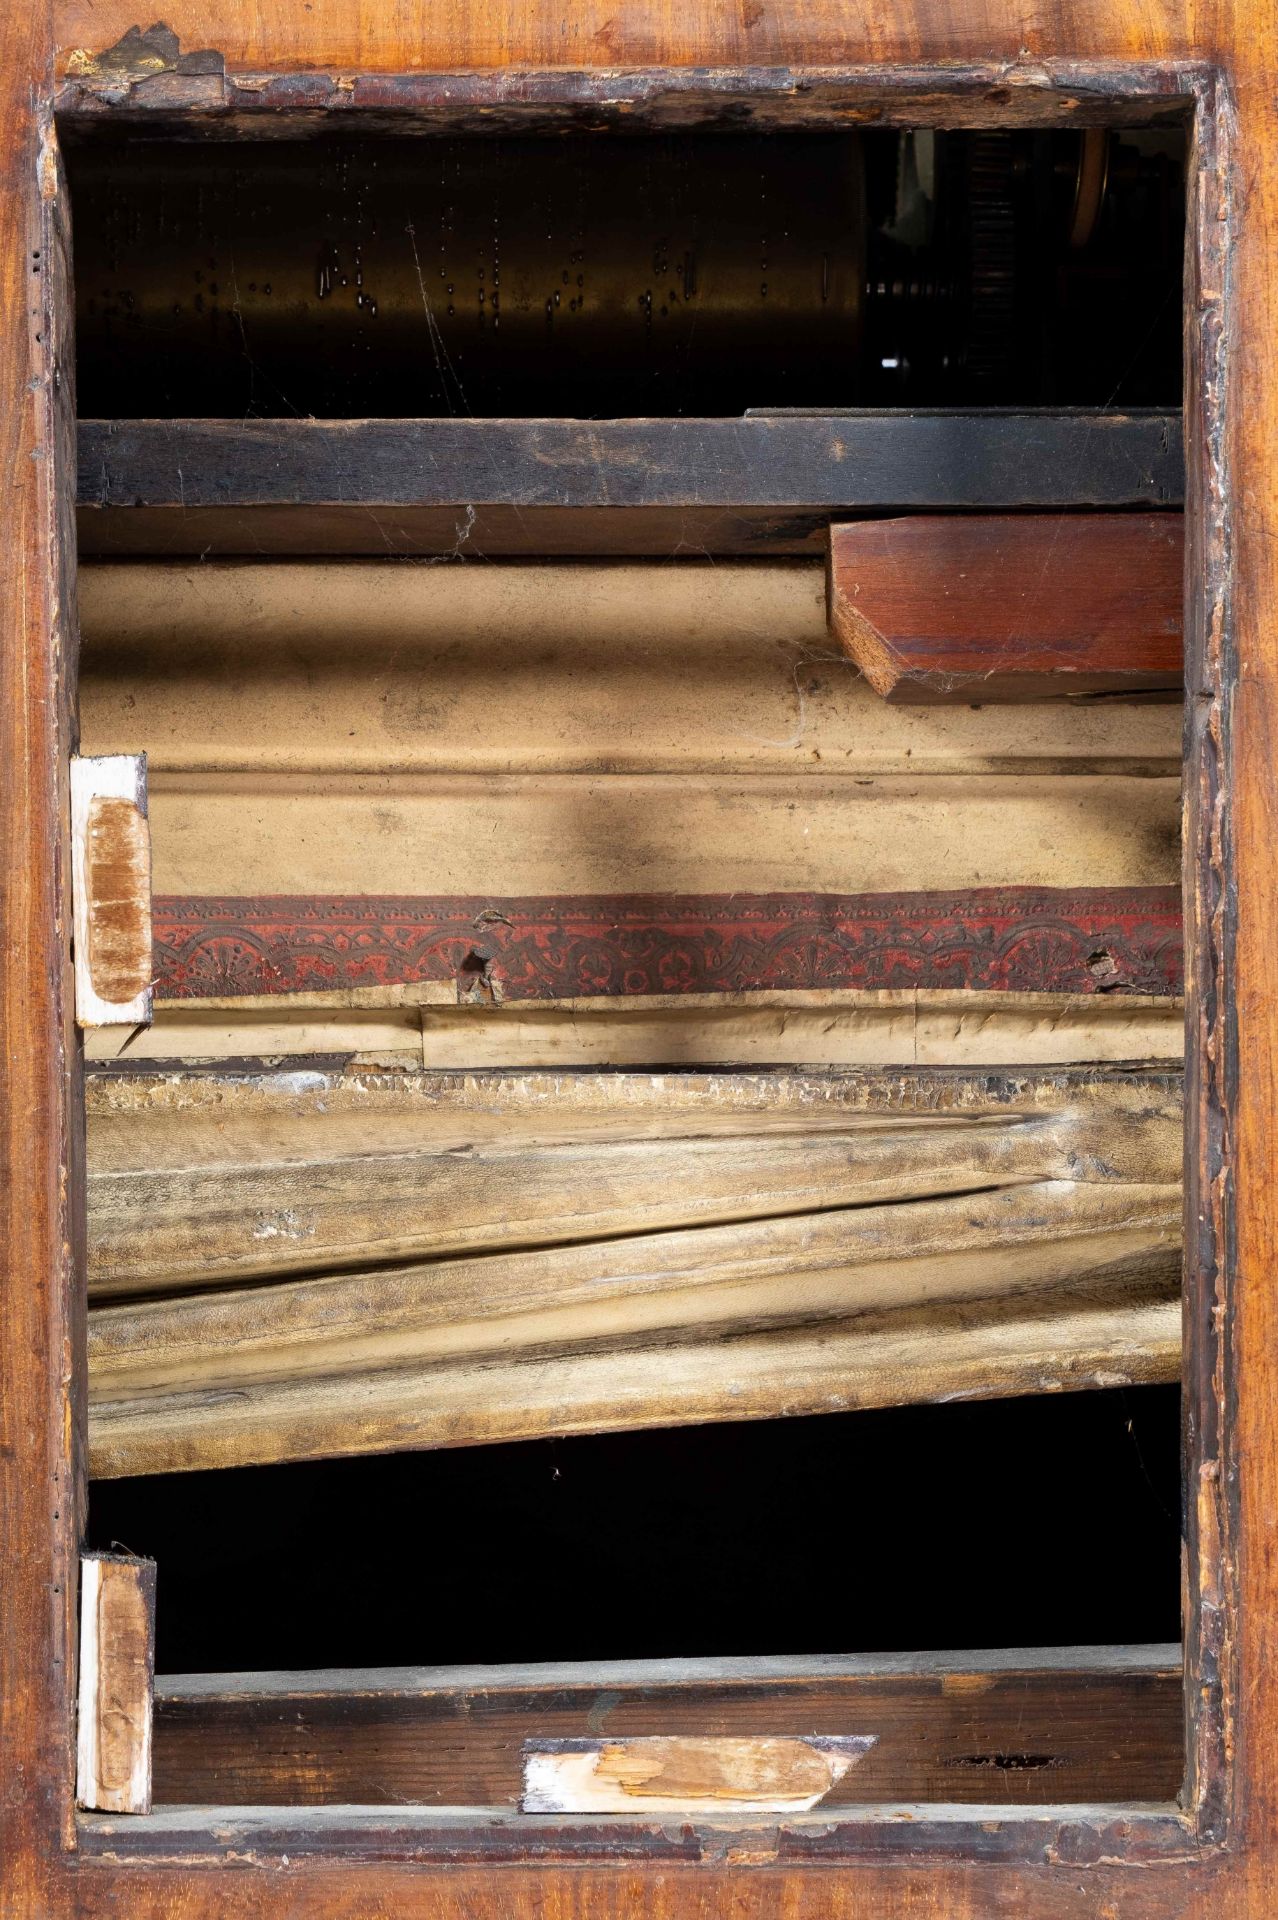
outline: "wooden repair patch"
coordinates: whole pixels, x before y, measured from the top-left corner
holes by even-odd
[[[154,1642],[155,1562],[124,1555],[88,1554],[81,1562],[80,1682],[77,1751],[77,1803],[82,1807],[117,1813],[144,1813],[150,1811]]]
[[[146,817],[133,801],[113,796],[96,796],[90,803],[86,825],[85,869],[89,900],[89,969],[94,992],[106,1002],[129,1002],[145,990],[150,980],[150,851]]]
[[[144,756],[115,755],[96,759],[75,759],[71,767],[72,843],[77,1018],[83,1027],[146,1024],[151,1018],[152,943],[151,924],[151,852]]]
[[[522,1812],[569,1814],[593,1812],[676,1813],[698,1808],[731,1811],[806,1811],[818,1806],[838,1781],[875,1745],[877,1736],[766,1736],[748,1737],[651,1736],[616,1740],[570,1739],[526,1742]]]

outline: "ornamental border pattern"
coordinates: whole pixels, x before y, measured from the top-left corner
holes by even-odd
[[[459,999],[554,1000],[595,996],[907,989],[1178,995],[1183,985],[1182,901],[1175,887],[1057,889],[998,887],[957,891],[851,895],[773,894],[487,897],[329,896],[233,898],[157,896],[152,906],[157,997],[172,1001],[455,983]]]

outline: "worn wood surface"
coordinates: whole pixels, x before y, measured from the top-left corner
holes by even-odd
[[[1083,1285],[1047,1286],[884,1312],[860,1312],[756,1332],[714,1328],[678,1339],[623,1332],[620,1339],[507,1352],[495,1347],[452,1357],[343,1371],[341,1358],[329,1356],[329,1371],[241,1381],[229,1352],[202,1344],[191,1372],[224,1367],[222,1379],[203,1386],[189,1376],[171,1388],[136,1379],[117,1400],[105,1372],[90,1367],[90,1468],[101,1478],[608,1431],[930,1402],[1166,1382],[1179,1373],[1181,1305],[1165,1258],[1175,1235],[1162,1211],[1163,1262],[1137,1259],[1135,1277],[1122,1264],[1130,1250],[1116,1234],[1117,1268],[1095,1259],[1103,1234],[1082,1236]],[[127,1310],[103,1308],[94,1332],[107,1333],[101,1319]],[[818,1292],[817,1316],[832,1311]]]
[[[912,516],[911,518],[835,524],[830,533],[828,594],[831,630],[878,694],[896,702],[1031,700],[1089,693],[1178,693],[1182,684],[1183,525],[1178,515]]]
[[[79,1807],[113,1813],[144,1814],[150,1811],[152,1792],[152,1702],[155,1638],[155,1562],[125,1555],[96,1553],[82,1556],[76,1801]]]
[[[1179,865],[1180,782],[1109,774],[999,778],[885,776],[862,784],[835,776],[519,775],[301,776],[265,773],[156,775],[149,784],[155,892],[162,895],[227,897],[275,894],[583,895],[838,892],[853,872],[861,892],[878,893],[992,885],[1144,887],[1175,884]]]
[[[834,1212],[1046,1183],[1097,1182],[1102,1189],[1173,1188],[1180,1178],[1180,1077],[1169,1073],[611,1073],[184,1073],[95,1074],[88,1082],[89,1282],[93,1296],[197,1292],[210,1286],[505,1249],[548,1248],[674,1229],[747,1222],[806,1216],[818,1239]],[[477,1290],[496,1305],[496,1271]]]
[[[0,1114],[0,1618],[0,1906],[23,1919],[65,1902],[66,1887],[50,1892],[50,1865],[73,1835],[76,1570],[83,1512],[82,1319],[77,1310],[79,1148],[74,1113],[79,1081],[70,944],[68,760],[75,744],[75,561],[67,455],[73,445],[74,381],[68,297],[69,235],[61,170],[49,114],[52,40],[48,11],[40,5],[0,13],[0,462],[5,478],[0,577],[0,1033],[5,1054]]]
[[[140,1076],[94,1085],[93,1263],[101,1289],[142,1296],[90,1312],[90,1458],[101,1475],[792,1412],[1176,1375],[1179,1341],[1180,1113],[1176,1080],[1153,1075],[895,1076],[413,1077],[315,1076],[232,1080]],[[367,1130],[379,1117],[384,1159],[368,1158]],[[193,1118],[183,1160],[182,1115]]]
[[[819,556],[827,544],[828,512],[810,508],[577,507],[480,505],[429,507],[399,505],[375,515],[346,505],[203,506],[185,515],[170,507],[101,510],[83,507],[77,521],[79,546],[83,555],[121,561],[142,556],[162,562],[183,557],[299,558],[513,559],[650,557],[668,560],[685,558]]]
[[[575,542],[565,529],[551,551],[607,552],[594,510],[607,508],[609,520],[673,509],[696,515],[689,533],[713,540],[718,515],[747,526],[751,550],[767,550],[769,529],[780,523],[785,547],[837,512],[914,508],[1178,505],[1183,490],[1179,421],[1167,415],[883,413],[753,415],[731,420],[607,421],[432,419],[428,421],[83,421],[80,426],[80,527],[85,551],[206,552],[211,541],[200,516],[210,511],[222,533],[247,524],[242,509],[262,507],[302,533],[304,552],[420,553],[435,526],[435,552],[499,553],[511,512],[593,510]],[[303,504],[323,508],[314,548],[293,509]],[[259,552],[242,533],[229,552]],[[342,520],[357,523],[353,545],[342,540]],[[370,521],[379,533],[381,548],[369,546]],[[120,533],[95,523],[120,519]],[[688,550],[684,536],[667,552]],[[516,551],[529,551],[523,530]]]
[[[540,1667],[170,1676],[156,1682],[155,1756],[156,1803],[513,1806],[519,1796],[522,1743],[536,1736],[775,1733],[797,1724],[810,1734],[871,1733],[876,1744],[829,1796],[831,1804],[931,1801],[1024,1803],[1172,1799],[1183,1768],[1182,1668],[1176,1646],[621,1663]]]

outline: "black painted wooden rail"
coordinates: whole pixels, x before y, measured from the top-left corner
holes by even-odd
[[[1015,412],[895,412],[753,413],[737,418],[586,421],[486,419],[260,420],[85,420],[79,427],[80,536],[85,552],[423,552],[528,553],[819,552],[830,517],[882,512],[1055,508],[1177,508],[1183,501],[1183,444],[1178,413]]]

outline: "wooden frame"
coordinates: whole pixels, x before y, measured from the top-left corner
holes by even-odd
[[[583,107],[606,118],[608,99],[719,100],[732,93],[803,103],[816,69],[840,112],[899,121],[1018,123],[1190,115],[1195,123],[1188,294],[1187,909],[1187,1620],[1189,1770],[1183,1808],[915,1808],[788,1820],[494,1825],[477,1818],[288,1813],[224,1830],[215,1815],[76,1826],[73,1804],[75,1557],[84,1501],[79,1049],[73,1026],[67,894],[67,758],[74,745],[69,367],[62,359],[64,211],[52,125],[55,36],[75,73],[124,39],[130,16],[119,0],[70,0],[55,28],[44,8],[8,7],[0,18],[0,274],[0,402],[9,517],[0,556],[0,747],[5,935],[0,973],[8,1077],[0,1138],[0,1441],[0,1759],[0,1890],[14,1920],[46,1915],[396,1915],[740,1913],[926,1915],[1268,1915],[1278,1856],[1278,1558],[1273,1551],[1278,1390],[1278,1307],[1271,1276],[1278,1212],[1270,1162],[1278,1118],[1278,859],[1272,827],[1273,736],[1278,726],[1278,549],[1269,526],[1278,383],[1269,337],[1278,248],[1276,31],[1260,7],[1201,11],[1189,0],[1065,5],[1044,25],[988,0],[951,10],[902,0],[718,9],[467,5],[366,9],[331,0],[310,11],[178,3],[171,12],[180,42],[218,52],[151,63],[142,82],[118,61],[92,111],[234,116],[366,102],[386,114]],[[633,73],[618,87],[614,69],[680,68],[678,82]]]

